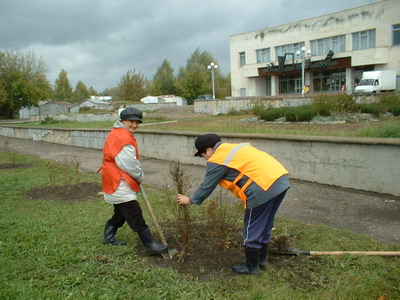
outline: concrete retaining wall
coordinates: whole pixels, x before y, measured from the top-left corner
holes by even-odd
[[[287,98],[273,97],[269,96],[259,97],[235,97],[234,99],[228,98],[224,100],[217,99],[213,100],[195,101],[194,104],[194,113],[205,113],[211,115],[228,114],[226,113],[237,111],[249,110],[253,108],[254,104],[261,104],[267,107],[275,108],[280,107],[293,107],[311,104],[313,98],[317,96],[316,94],[311,96],[297,98],[292,96]],[[353,97],[356,103],[371,103],[379,101],[381,95],[358,95]]]
[[[253,108],[254,104],[261,104],[267,107],[289,107],[300,106],[304,105],[311,104],[311,98],[283,98],[271,97],[267,99],[263,98],[250,97],[246,99],[232,99],[220,100],[218,99],[214,100],[194,101],[194,113],[205,113],[211,115],[228,114],[226,113],[237,111],[249,110]]]
[[[284,164],[289,171],[292,178],[362,190],[395,195],[400,197],[400,139],[381,139],[295,136],[275,135],[220,134],[223,141],[235,143],[242,142],[249,142],[256,147],[271,154]],[[199,132],[177,132],[142,130],[135,134],[138,143],[143,156],[166,160],[179,161],[183,163],[205,165],[204,159],[193,157],[194,151],[194,141],[197,136],[203,134]],[[0,127],[0,135],[17,138],[29,139],[73,146],[101,149],[109,130],[24,128],[9,125]]]

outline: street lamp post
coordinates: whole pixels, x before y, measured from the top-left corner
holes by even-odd
[[[212,64],[208,65],[207,69],[211,70],[212,86],[213,99],[215,99],[215,93],[214,76],[214,69],[217,69],[218,67],[218,65],[217,65],[212,62],[210,63]]]
[[[302,92],[302,97],[304,97],[305,91],[305,63],[306,59],[310,59],[311,54],[311,50],[307,50],[307,52],[305,47],[302,47],[300,51],[299,49],[296,53],[297,56],[300,56],[301,60],[302,79],[301,86],[302,84],[302,89],[301,94]]]

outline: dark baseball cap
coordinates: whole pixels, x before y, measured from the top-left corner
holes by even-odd
[[[133,107],[129,107],[125,109],[120,113],[120,117],[121,121],[126,120],[132,120],[142,122],[143,114],[140,110]]]
[[[221,141],[220,137],[218,135],[214,134],[206,134],[196,138],[195,142],[195,146],[198,151],[196,152],[194,156],[201,156],[202,152],[203,154],[207,148],[213,148],[217,143]]]

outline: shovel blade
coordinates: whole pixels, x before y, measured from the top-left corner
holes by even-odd
[[[163,258],[163,259],[167,260],[165,259],[172,259],[174,255],[175,255],[179,252],[178,251],[177,249],[168,249],[168,251],[161,253],[161,254]]]

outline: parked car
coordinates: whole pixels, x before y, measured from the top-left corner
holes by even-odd
[[[211,100],[213,99],[211,95],[200,95],[195,99],[194,100],[194,101],[205,100]]]

